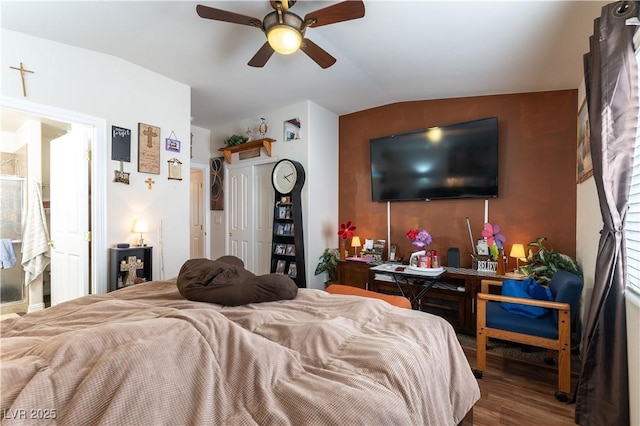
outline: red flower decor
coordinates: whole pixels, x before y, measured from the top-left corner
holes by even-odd
[[[352,232],[357,228],[351,223],[353,222],[349,221],[346,224],[344,223],[341,224],[337,234],[344,240],[353,237],[354,233]]]

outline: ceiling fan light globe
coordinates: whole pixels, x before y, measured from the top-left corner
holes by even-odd
[[[302,41],[302,37],[299,31],[287,25],[275,25],[269,29],[267,36],[268,43],[277,52],[285,55],[293,53],[299,49]]]

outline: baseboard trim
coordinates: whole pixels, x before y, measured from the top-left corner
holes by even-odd
[[[43,303],[39,303],[35,304],[30,304],[28,307],[27,313],[43,310],[45,309],[45,304]]]

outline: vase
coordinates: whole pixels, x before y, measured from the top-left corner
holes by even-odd
[[[504,275],[505,273],[505,266],[503,250],[501,248],[498,253],[499,253],[497,261],[496,274],[499,275]]]
[[[346,241],[343,239],[341,239],[340,242],[340,260],[345,260],[346,258]]]

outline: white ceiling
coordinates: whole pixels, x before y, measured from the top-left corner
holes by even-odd
[[[338,62],[324,71],[301,51],[287,56],[274,54],[264,68],[253,68],[245,65],[266,40],[264,34],[256,28],[199,18],[194,9],[198,3],[261,19],[272,10],[268,1],[68,1],[2,1],[1,24],[5,28],[116,56],[189,85],[192,89],[192,124],[209,129],[246,118],[262,116],[269,111],[308,99],[339,115],[401,101],[526,92],[577,88],[582,79],[582,55],[587,52],[594,19],[606,1],[393,1],[365,0],[365,18],[309,29],[306,36],[334,56]],[[290,10],[300,15],[337,3],[333,1],[298,1]]]

